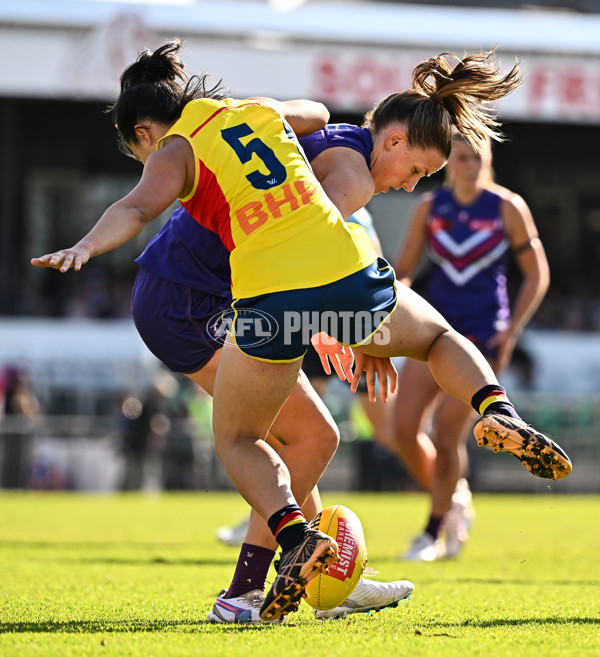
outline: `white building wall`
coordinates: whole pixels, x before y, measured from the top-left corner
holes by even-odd
[[[207,71],[223,79],[237,97],[261,94],[282,98],[309,97],[327,102],[332,109],[363,112],[387,94],[409,86],[413,65],[445,50],[458,53],[498,47],[498,54],[508,68],[516,57],[522,61],[525,80],[523,87],[497,105],[503,117],[524,120],[600,123],[600,15],[580,15],[576,13],[440,7],[370,2],[314,2],[284,13],[264,2],[207,0],[203,1],[107,2],[100,0],[5,0],[0,5],[0,43],[6,56],[0,71],[0,96],[112,99],[117,94],[119,75],[144,47],[154,48],[168,38],[179,37],[186,42],[184,56],[190,72]]]

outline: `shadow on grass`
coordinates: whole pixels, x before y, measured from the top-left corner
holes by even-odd
[[[132,542],[124,543],[95,541],[51,542],[34,542],[2,541],[3,546],[30,548],[40,549],[40,556],[34,557],[27,557],[29,561],[51,562],[58,564],[91,564],[136,565],[146,566],[152,564],[194,566],[214,566],[235,564],[239,553],[233,549],[229,557],[226,553],[219,557],[201,558],[191,558],[171,557],[167,555],[182,548],[189,548],[189,544],[145,542]],[[199,547],[198,552],[210,553],[210,549]],[[43,551],[48,549],[56,550],[57,554],[53,554]],[[117,554],[122,550],[126,550],[130,554]],[[68,554],[70,550],[80,553]],[[63,549],[67,554],[58,554]],[[98,549],[98,553],[93,552]]]
[[[219,559],[200,559],[172,558],[159,555],[148,556],[147,558],[129,557],[92,557],[80,558],[74,557],[71,559],[66,558],[52,559],[52,563],[60,564],[60,563],[72,565],[76,563],[94,565],[98,564],[109,565],[147,566],[152,565],[181,566],[230,566],[236,564],[237,553],[235,557]]]
[[[430,622],[430,627],[443,628],[471,627],[484,629],[511,626],[540,625],[555,625],[557,626],[569,624],[576,625],[600,625],[600,617],[553,616],[542,618],[537,617],[533,618],[493,619],[479,620],[481,619],[466,619],[458,624],[439,622]]]
[[[9,633],[70,633],[77,634],[88,633],[92,634],[101,633],[132,633],[180,631],[194,633],[202,633],[208,630],[240,633],[241,632],[269,630],[273,627],[269,624],[229,624],[225,625],[212,623],[206,621],[174,620],[129,620],[83,620],[61,621],[45,620],[33,622],[0,622],[0,634]]]
[[[437,579],[429,579],[419,578],[419,585],[432,584],[439,585],[441,580],[445,583],[468,584],[472,584],[500,586],[504,585],[512,587],[515,586],[545,586],[550,581],[553,586],[575,586],[600,587],[600,580],[579,580],[575,579],[559,580],[553,579],[549,580],[531,579],[513,579],[471,578],[467,577],[451,578],[444,577],[443,580]]]
[[[279,625],[261,624],[216,624],[205,621],[175,620],[130,620],[88,620],[54,621],[50,620],[31,622],[0,622],[0,634],[11,633],[21,634],[32,633],[80,634],[180,632],[194,633],[221,632],[238,634],[245,632],[270,631]],[[430,629],[456,630],[461,627],[469,627],[481,629],[533,625],[561,626],[568,625],[580,626],[591,625],[600,625],[600,618],[586,617],[556,617],[541,618],[495,619],[482,620],[466,619],[460,623],[431,622],[425,625]],[[428,634],[423,625],[418,634]],[[445,633],[434,636],[452,636]],[[289,623],[289,627],[294,627],[295,623]]]
[[[188,549],[200,544],[188,542],[178,542],[137,540],[86,540],[52,541],[38,540],[30,541],[2,540],[2,547],[28,548],[46,550],[59,550],[68,549],[80,550],[107,549],[156,549]],[[215,539],[214,544],[223,547]]]

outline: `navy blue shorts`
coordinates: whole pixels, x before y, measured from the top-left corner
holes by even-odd
[[[225,335],[221,317],[223,312],[230,309],[231,298],[211,295],[200,290],[160,278],[141,266],[134,282],[132,297],[132,312],[135,325],[141,337],[151,352],[173,372],[189,374],[196,372],[203,368],[222,345]]]
[[[232,304],[233,312],[226,314],[228,329],[238,347],[246,354],[257,359],[276,362],[288,362],[300,359],[306,353],[312,335],[324,331],[345,345],[356,346],[366,341],[390,315],[397,303],[394,270],[385,259],[380,258],[371,265],[351,275],[327,285],[272,293],[244,299],[236,299]]]
[[[310,380],[329,379],[329,377],[325,372],[318,354],[312,345],[311,345],[304,356],[302,364],[302,369],[306,375]]]

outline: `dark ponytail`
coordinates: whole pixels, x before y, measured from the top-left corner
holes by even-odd
[[[165,44],[153,52],[146,50],[140,53],[137,60],[124,71],[120,79],[121,91],[117,101],[107,109],[122,141],[127,144],[136,142],[135,126],[142,120],[149,120],[159,123],[169,125],[177,121],[187,103],[198,98],[210,98],[221,99],[227,97],[228,91],[221,84],[220,79],[210,88],[209,83],[211,76],[205,73],[199,76],[188,77],[184,69],[184,64],[178,54],[182,46],[181,42],[174,40]]]
[[[495,49],[467,56],[462,60],[451,53],[445,53],[420,64],[413,70],[413,89],[400,93],[392,94],[377,105],[365,116],[365,125],[378,131],[393,123],[400,123],[406,127],[409,146],[436,150],[447,159],[450,153],[452,125],[458,130],[472,147],[478,150],[480,142],[486,138],[503,141],[500,125],[489,111],[485,108],[484,103],[502,98],[518,87],[522,81],[518,61],[504,77],[500,73],[500,65],[494,58]],[[448,61],[447,57],[459,60],[453,69]]]

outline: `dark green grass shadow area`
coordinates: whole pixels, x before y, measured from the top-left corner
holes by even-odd
[[[455,629],[459,627],[468,627],[484,629],[515,626],[536,625],[550,625],[554,626],[569,625],[600,625],[600,613],[598,617],[558,616],[541,617],[519,618],[513,618],[509,619],[505,618],[491,619],[466,619],[459,623],[446,623],[433,621],[427,624],[430,628],[436,628]]]
[[[189,549],[192,547],[189,542],[136,541],[102,541],[84,540],[62,541],[51,541],[33,540],[31,541],[2,539],[0,546],[3,548],[15,548],[43,550],[83,550],[88,551],[97,549],[102,550],[119,550],[123,549],[130,550],[166,550]],[[235,550],[231,548],[231,554],[236,554]]]
[[[548,580],[536,579],[510,579],[488,578],[458,577],[454,578],[450,577],[443,577],[444,583],[467,584],[475,584],[499,586],[542,586],[548,583]],[[600,587],[600,580],[587,580],[575,579],[561,580],[551,579],[552,586],[564,586],[568,587],[572,586],[579,587]],[[421,579],[418,580],[420,585],[429,584],[439,584],[440,579]]]
[[[199,633],[209,629],[214,632],[220,629],[227,632],[268,631],[279,624],[225,624],[211,623],[207,621],[139,619],[129,619],[125,620],[77,620],[61,621],[45,620],[26,622],[0,622],[0,634],[51,633],[79,634],[118,633],[184,632]]]
[[[157,555],[158,556],[150,556],[146,558],[120,557],[113,556],[109,557],[84,557],[62,558],[54,558],[42,561],[50,561],[57,564],[66,564],[70,565],[77,564],[97,565],[101,564],[108,565],[149,566],[149,565],[172,566],[230,566],[236,563],[236,558],[226,558],[220,559],[214,558],[208,559],[174,558]]]

